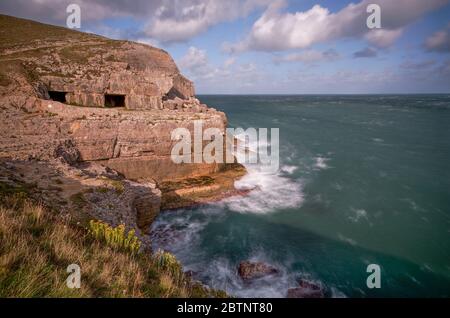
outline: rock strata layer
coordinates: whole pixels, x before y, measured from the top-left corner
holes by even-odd
[[[233,181],[246,172],[239,164],[175,164],[170,156],[174,142],[170,133],[176,128],[186,128],[193,133],[194,121],[202,120],[203,129],[215,127],[224,133],[227,123],[225,114],[201,103],[195,96],[194,84],[181,74],[173,60],[167,52],[147,45],[125,41],[119,41],[26,20],[0,15],[0,100],[0,157],[15,162],[38,162],[61,171],[70,184],[81,183],[82,199],[89,203],[90,215],[114,224],[133,215],[133,226],[145,231],[162,208],[174,208],[205,202],[225,194],[235,194]],[[122,188],[115,199],[105,185],[98,185],[102,190],[92,190],[83,183],[105,177],[112,180],[110,186]],[[207,185],[190,181],[211,177]],[[77,202],[77,193],[71,193]],[[84,163],[90,168],[82,168]]]

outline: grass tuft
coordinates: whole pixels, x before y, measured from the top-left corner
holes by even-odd
[[[126,251],[128,251],[132,254],[136,254],[140,250],[141,244],[139,240],[135,235],[135,231],[130,229],[127,233],[123,224],[122,224],[114,228],[103,222],[99,221],[91,220],[89,223],[89,233],[96,239],[100,241],[104,242],[109,246],[115,249]]]

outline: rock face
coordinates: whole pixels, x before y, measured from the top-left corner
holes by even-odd
[[[94,216],[116,223],[120,221],[121,213],[112,216],[107,207],[115,205],[134,215],[136,227],[146,229],[159,212],[161,204],[161,191],[156,187],[158,183],[176,180],[179,185],[186,184],[181,180],[229,171],[228,164],[175,164],[170,156],[175,141],[171,140],[171,132],[176,128],[186,128],[193,133],[194,121],[202,121],[203,129],[215,127],[225,132],[227,121],[225,114],[203,104],[196,98],[193,83],[183,76],[167,52],[147,45],[125,41],[119,41],[0,14],[0,157],[19,162],[36,159],[50,164],[55,158],[74,169],[84,162],[111,168],[127,179],[123,182],[127,195],[113,198],[100,191],[86,193],[83,197],[94,202]],[[212,187],[211,195],[218,197],[218,193],[233,187],[232,179]],[[185,190],[178,188],[169,190],[177,197],[180,192],[185,196],[175,206],[193,202],[186,197],[192,189]],[[209,191],[197,201],[207,202]],[[239,173],[233,174],[233,178],[242,176],[242,166]]]
[[[221,164],[175,164],[170,158],[171,150],[176,141],[171,140],[171,130],[182,127],[193,131],[193,120],[202,120],[205,128],[214,127],[224,130],[226,126],[226,119],[223,113],[215,111],[200,113],[164,110],[140,111],[129,111],[121,109],[114,109],[75,107],[53,101],[29,98],[22,101],[16,97],[17,107],[6,106],[2,112],[4,116],[0,126],[0,138],[2,142],[0,149],[0,156],[24,159],[30,157],[42,159],[52,157],[55,148],[70,141],[78,152],[80,161],[96,161],[120,172],[128,178],[135,180],[142,179],[162,181],[177,178],[185,178],[217,172],[221,169]]]
[[[155,196],[153,192],[149,192],[135,197],[132,204],[132,208],[136,211],[136,223],[138,228],[142,230],[147,234],[149,230],[149,227],[153,222],[158,215],[160,211],[158,207],[160,206],[161,202],[161,196],[156,194]]]
[[[175,63],[167,52],[147,45],[125,41],[117,41],[98,36],[90,35],[2,15],[0,19],[1,28],[11,34],[9,38],[7,34],[2,34],[2,60],[13,60],[16,65],[2,74],[5,83],[13,81],[15,76],[10,76],[12,70],[21,71],[30,79],[29,84],[34,86],[36,95],[43,99],[50,99],[74,105],[92,107],[124,107],[131,110],[164,109],[166,103],[171,105],[178,98],[177,108],[194,103],[193,99],[195,92],[193,83],[181,75]],[[16,38],[12,39],[12,33]]]
[[[74,165],[75,163],[79,162],[80,158],[80,153],[71,140],[65,140],[65,141],[57,146],[54,151],[54,157],[56,158],[60,158],[62,162],[66,163],[70,165]]]
[[[256,262],[244,261],[239,264],[238,269],[238,273],[241,278],[245,281],[249,281],[270,275],[278,274],[279,270],[272,266],[268,264],[261,262]]]
[[[125,41],[118,41],[26,20],[0,15],[0,26],[3,31],[0,35],[0,104],[2,111],[2,119],[0,123],[0,156],[22,159],[29,157],[43,159],[50,157],[57,146],[71,141],[78,152],[80,161],[97,161],[118,171],[132,179],[149,179],[161,181],[177,178],[184,178],[218,172],[222,167],[216,164],[174,164],[170,159],[170,152],[175,142],[171,140],[171,130],[183,127],[193,131],[193,120],[202,120],[204,128],[215,127],[225,131],[227,123],[225,114],[208,107],[195,98],[193,84],[181,74],[169,54],[162,50],[142,44]]]

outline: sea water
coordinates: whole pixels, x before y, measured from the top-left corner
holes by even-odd
[[[200,96],[201,101],[226,113],[231,127],[280,128],[280,170],[268,174],[263,167],[249,166],[247,175],[235,183],[237,188],[255,187],[247,196],[229,198],[219,202],[199,207],[162,213],[152,227],[154,249],[162,248],[175,254],[187,270],[192,270],[195,278],[213,287],[225,290],[231,295],[243,297],[285,297],[288,289],[297,286],[301,277],[321,284],[328,297],[383,297],[450,296],[450,95],[298,96],[210,96]],[[244,260],[262,261],[280,268],[280,275],[263,278],[249,284],[242,281],[237,274],[237,265]],[[381,269],[381,288],[369,289],[366,283],[368,264],[378,264]]]

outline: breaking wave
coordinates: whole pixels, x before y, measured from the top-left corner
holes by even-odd
[[[304,200],[303,185],[301,180],[294,180],[286,176],[292,174],[297,170],[297,166],[289,165],[284,165],[274,173],[271,167],[261,164],[249,164],[245,163],[245,152],[256,152],[258,148],[255,144],[249,144],[247,149],[238,149],[236,156],[237,160],[245,166],[247,170],[247,174],[242,178],[235,182],[235,187],[239,190],[251,190],[246,196],[238,196],[225,199],[217,204],[224,205],[229,209],[236,212],[247,213],[267,213],[274,212],[275,210],[299,207]]]

